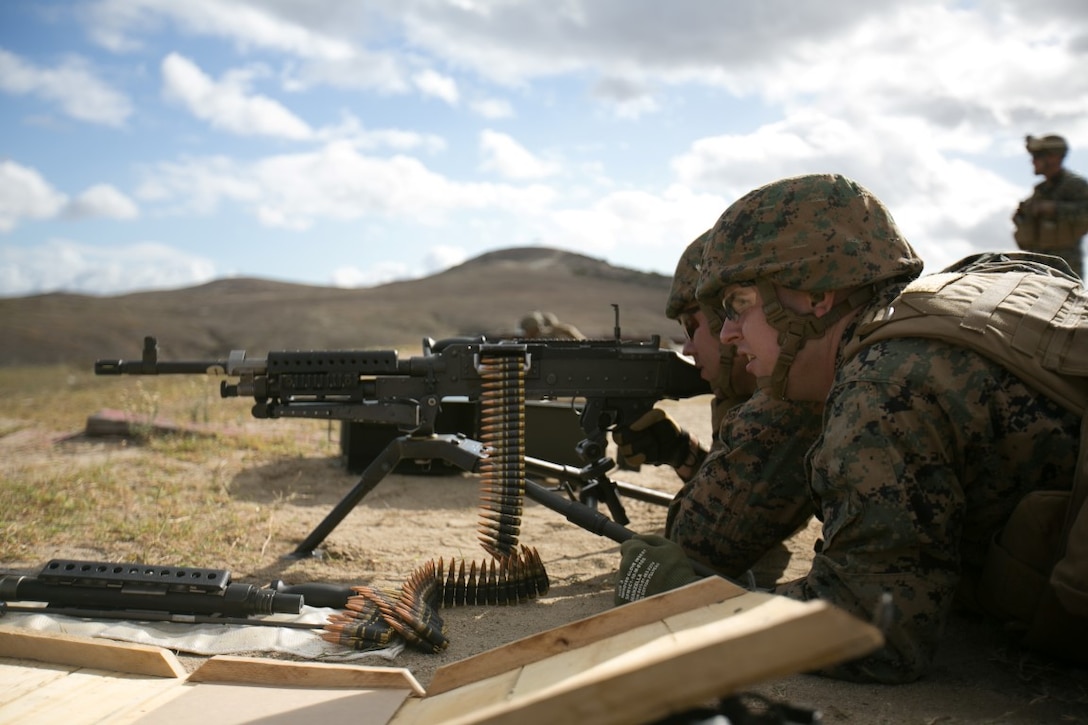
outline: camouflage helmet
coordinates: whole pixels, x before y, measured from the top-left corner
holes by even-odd
[[[679,318],[680,314],[697,302],[696,292],[705,244],[710,237],[712,230],[708,229],[688,245],[679,260],[674,273],[672,285],[666,305],[665,312],[666,317],[675,320]]]
[[[729,207],[714,226],[705,254],[697,290],[699,302],[716,308],[724,286],[766,280],[789,289],[819,292],[848,289],[898,277],[916,278],[924,264],[900,232],[886,207],[864,187],[839,174],[821,174],[785,178],[751,191]]]
[[[667,301],[665,313],[669,319],[678,320],[683,313],[697,304],[696,290],[706,242],[710,239],[712,229],[708,229],[688,245],[677,264],[670,293]],[[751,391],[740,389],[733,377],[736,350],[735,346],[719,342],[719,359],[718,376],[711,384],[714,393],[720,401],[727,401],[728,408],[748,397]],[[706,319],[712,333],[716,336],[721,328],[721,318],[710,314],[704,309]]]
[[[1061,136],[1053,134],[1049,134],[1041,137],[1036,137],[1029,135],[1025,137],[1025,145],[1028,152],[1032,154],[1044,152],[1056,152],[1064,157],[1068,151],[1068,145],[1065,139]]]
[[[797,354],[809,339],[821,337],[835,322],[867,302],[873,296],[877,283],[896,279],[911,280],[919,275],[924,264],[901,234],[886,207],[865,188],[841,175],[821,174],[782,179],[752,191],[730,206],[720,217],[707,244],[697,290],[700,306],[710,314],[720,315],[723,288],[731,285],[758,286],[767,323],[779,331],[780,353],[772,374],[756,380],[774,398],[785,398],[789,370]],[[775,286],[815,293],[850,291],[849,296],[839,301],[822,317],[794,312],[780,303]]]

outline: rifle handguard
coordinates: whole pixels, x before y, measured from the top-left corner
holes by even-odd
[[[282,593],[245,584],[230,583],[230,573],[224,570],[82,561],[54,560],[47,563],[38,577],[20,576],[0,576],[0,601],[35,601],[58,607],[129,611],[142,610],[180,614],[247,616],[279,613],[300,614],[304,599],[302,595]]]

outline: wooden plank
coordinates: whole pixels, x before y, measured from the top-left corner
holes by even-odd
[[[188,682],[207,682],[253,684],[288,687],[346,688],[372,689],[382,688],[407,690],[419,696],[426,694],[423,688],[408,669],[400,668],[289,661],[221,655],[210,658],[189,675]]]
[[[129,725],[140,722],[150,713],[162,707],[185,694],[188,687],[193,687],[197,685],[190,685],[185,681],[179,681],[175,687],[160,690],[153,694],[142,699],[131,702],[128,707],[112,716],[108,725]],[[68,725],[74,725],[71,721]]]
[[[64,677],[75,668],[69,666],[57,665],[49,665],[30,660],[14,659],[0,660],[0,707],[44,686],[50,682]]]
[[[149,712],[136,723],[143,725],[242,725],[249,723],[351,723],[359,725],[386,725],[409,696],[407,689],[364,690],[344,688],[297,687],[291,688],[254,685],[203,683],[184,684],[182,695]]]
[[[878,630],[822,602],[801,603],[781,598],[749,612],[687,629],[625,652],[616,658],[582,670],[553,687],[535,691],[529,697],[495,705],[462,718],[454,723],[519,724],[530,722],[553,722],[560,717],[603,725],[652,721],[764,681],[855,658],[878,647],[882,640]]]
[[[0,628],[0,657],[29,659],[52,663],[157,677],[183,678],[186,672],[177,657],[164,648],[132,643],[127,643],[59,633],[42,633]]]
[[[514,642],[438,668],[427,689],[428,695],[433,696],[494,675],[573,649],[663,618],[663,617],[711,603],[725,601],[743,595],[746,591],[718,577],[710,577],[684,587],[641,600],[576,621],[566,625],[520,639]]]
[[[396,725],[432,725],[449,721],[508,699],[510,693],[515,689],[521,672],[521,668],[515,668],[506,672],[481,680],[468,683],[450,691],[421,699],[410,699],[397,711],[392,721]]]
[[[559,653],[545,659],[530,663],[522,668],[516,685],[510,692],[507,699],[523,697],[558,686],[570,679],[572,674],[604,666],[631,651],[646,647],[654,646],[672,633],[663,621],[656,621],[635,628],[622,634],[597,641],[588,646]]]
[[[735,692],[756,683],[817,668],[867,654],[883,642],[877,629],[823,602],[799,602],[780,597],[773,597],[738,615],[723,618],[709,606],[704,613],[710,620],[676,632],[666,626],[667,633],[633,647],[616,647],[616,642],[588,645],[568,660],[567,677],[555,682],[554,676],[538,678],[554,684],[471,711],[459,710],[463,715],[443,721],[451,725],[523,725],[530,722],[591,722],[602,725],[652,721]],[[538,667],[551,668],[551,662],[539,662],[525,666],[518,677],[537,677],[529,671]],[[442,704],[445,712],[457,712],[455,692]],[[607,647],[615,656],[602,656],[602,647]],[[418,708],[412,717],[427,716]],[[513,691],[524,692],[519,685]]]
[[[118,722],[118,716],[141,701],[155,697],[164,689],[178,689],[183,681],[175,678],[150,677],[88,669],[81,669],[43,684],[0,707],[0,723],[33,723],[37,725]]]

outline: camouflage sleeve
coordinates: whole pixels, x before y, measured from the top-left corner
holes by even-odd
[[[814,512],[806,483],[804,457],[820,429],[820,405],[773,400],[758,391],[746,402],[729,410],[710,454],[695,476],[684,485],[670,504],[665,535],[681,545],[690,556],[730,576],[738,576],[747,570],[768,550],[794,533]]]
[[[1055,190],[1055,201],[1056,205],[1055,216],[1060,219],[1066,219],[1075,223],[1088,224],[1088,180],[1077,175],[1067,173],[1060,187]]]
[[[916,680],[931,665],[946,618],[955,604],[970,604],[992,540],[1025,494],[1040,489],[1068,489],[1077,462],[1080,416],[1035,391],[1002,366],[977,353],[934,340],[900,338],[873,344],[840,368],[826,406],[823,431],[808,457],[811,495],[820,502],[823,545],[805,578],[780,586],[776,592],[798,599],[823,599],[869,621],[883,595],[890,594],[892,607],[885,631],[885,646],[868,656],[833,668],[823,673],[846,679],[893,683]]]
[[[948,429],[948,418],[937,399],[910,395],[906,389],[882,383],[856,381],[835,391],[828,404],[826,427],[810,458],[812,494],[821,501],[824,543],[806,578],[779,587],[777,592],[796,599],[825,599],[865,620],[870,620],[884,592],[890,592],[895,609],[892,626],[885,632],[886,645],[872,655],[826,672],[843,679],[900,682],[915,680],[930,664],[959,579],[959,554],[964,494],[949,457],[956,433]]]

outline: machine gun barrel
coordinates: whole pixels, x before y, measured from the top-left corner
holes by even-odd
[[[156,375],[179,374],[214,374],[227,375],[228,361],[158,361],[157,339],[149,336],[144,338],[143,356],[138,360],[102,359],[95,362],[94,369],[95,375]]]

